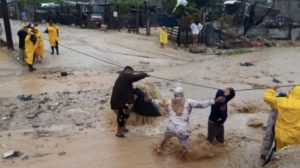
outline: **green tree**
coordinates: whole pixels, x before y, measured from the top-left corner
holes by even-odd
[[[130,8],[135,8],[143,5],[143,4],[145,0],[110,0],[109,2],[115,6],[116,7],[118,7],[120,13],[123,14],[127,13],[128,12]]]
[[[166,13],[172,13],[175,6],[176,6],[177,2],[177,0],[162,0],[162,4],[163,8],[168,12]]]

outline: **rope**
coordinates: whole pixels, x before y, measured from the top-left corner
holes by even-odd
[[[194,86],[210,89],[214,90],[218,90],[219,88],[207,86],[205,85],[197,84],[181,81],[169,79],[155,76],[150,75],[150,77],[152,77],[158,79],[174,82],[178,82],[189,85]],[[264,88],[254,88],[244,89],[240,89],[234,90],[237,92],[253,91],[256,90],[264,90],[269,88],[266,87]],[[298,85],[296,84],[294,85],[283,85],[277,86],[281,88],[288,87],[293,87]]]
[[[103,59],[97,57],[80,51],[69,47],[61,44],[58,44],[61,46],[72,51],[86,56],[92,58],[106,63],[120,68],[123,68],[123,66],[119,64]],[[149,75],[150,77],[158,79],[172,82],[176,82],[192,86],[194,86],[208,89],[217,90],[218,90],[218,88],[204,85],[200,84],[198,84],[182,81],[165,78],[151,75]],[[238,92],[253,91],[256,90],[264,90],[268,88],[250,88],[248,89],[239,89],[235,91]],[[111,53],[116,53],[125,55],[129,55],[131,54],[123,53],[113,52],[101,50],[101,51]],[[280,85],[282,86],[277,86],[280,87],[292,87],[297,85]],[[50,40],[48,39],[42,38],[44,39],[48,41]],[[141,56],[140,54],[139,56]]]
[[[85,53],[82,52],[69,47],[65,46],[61,44],[59,45],[61,46],[72,51],[76,52],[89,57],[92,58],[102,61],[108,64],[113,65],[117,67],[123,67],[123,66],[116,63],[114,63],[110,61],[99,58],[89,54]]]
[[[116,54],[128,56],[134,56],[144,58],[150,58],[152,57],[148,55],[136,54],[130,54],[122,52],[110,51],[105,50],[97,48],[97,50],[107,53]],[[178,60],[188,62],[192,62],[192,60],[188,60],[180,58],[169,56],[171,55],[161,54],[160,55],[160,56],[164,56],[168,57],[175,58]]]
[[[264,88],[259,88],[245,89],[239,89],[235,91],[237,92],[249,91],[260,90],[264,90],[269,88],[266,87]],[[293,87],[298,85],[296,84],[294,85],[284,85],[276,86],[282,88],[289,87]]]
[[[205,88],[209,89],[218,90],[218,88],[208,86],[204,85],[191,83],[182,81],[175,80],[159,77],[150,75],[150,77],[163,80],[174,82],[178,82],[189,85],[194,86]]]
[[[123,66],[116,63],[114,63],[111,61],[105,60],[89,54],[85,53],[75,49],[71,48],[60,43],[59,42],[59,46],[63,47],[64,48],[68,49],[74,52],[76,52],[83,55],[87,56],[94,59],[99,60],[108,64],[118,67],[123,67]],[[49,39],[43,38],[41,38],[47,41],[49,41]]]

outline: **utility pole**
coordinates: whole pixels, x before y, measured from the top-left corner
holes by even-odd
[[[150,13],[149,4],[149,0],[145,1],[146,5],[145,3],[146,13],[146,35],[149,36],[150,34]]]
[[[13,42],[12,37],[11,28],[9,19],[8,8],[7,1],[5,0],[1,0],[2,10],[2,12],[4,24],[6,37],[7,45],[8,48],[14,50]]]

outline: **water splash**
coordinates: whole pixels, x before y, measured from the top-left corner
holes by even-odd
[[[214,145],[207,141],[205,136],[203,134],[199,134],[195,137],[191,137],[190,140],[190,147],[187,152],[183,152],[181,147],[177,138],[173,138],[162,148],[158,146],[154,149],[157,154],[164,157],[171,156],[182,160],[189,161],[201,160],[204,159],[217,157],[225,154],[229,152],[231,148],[227,145],[220,144],[216,144]]]

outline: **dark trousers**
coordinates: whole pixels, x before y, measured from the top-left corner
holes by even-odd
[[[125,106],[124,108],[118,110],[117,113],[117,123],[118,127],[124,128],[126,123],[126,121],[129,117],[129,114],[128,114],[124,111],[128,109],[125,109],[129,107]]]
[[[208,141],[212,142],[216,139],[219,143],[224,143],[224,126],[213,122],[212,121],[208,121]]]
[[[56,50],[57,56],[59,53],[58,42],[56,42],[56,44],[53,48],[51,45],[51,50],[52,50],[51,54],[54,54],[54,47]]]

